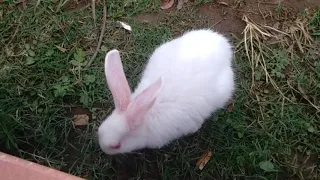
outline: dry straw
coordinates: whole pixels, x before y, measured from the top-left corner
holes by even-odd
[[[258,67],[260,67],[263,69],[266,83],[271,83],[275,90],[277,90],[282,97],[282,98],[291,102],[289,98],[285,96],[284,92],[280,89],[278,85],[267,70],[267,65],[266,60],[271,52],[271,45],[279,46],[287,49],[291,55],[297,54],[296,49],[300,50],[300,53],[304,53],[312,49],[314,50],[313,44],[313,40],[309,33],[308,25],[307,20],[303,20],[298,18],[293,24],[284,24],[281,30],[277,27],[273,27],[265,25],[260,25],[255,23],[246,16],[243,16],[243,21],[247,24],[243,32],[243,38],[240,42],[236,47],[237,51],[244,51],[250,63],[252,73],[251,76],[252,82],[251,87],[251,91],[255,84],[255,72]],[[296,90],[288,80],[288,87],[295,91],[300,93],[317,111],[320,111],[320,107],[316,105],[312,102],[301,88],[299,85]]]

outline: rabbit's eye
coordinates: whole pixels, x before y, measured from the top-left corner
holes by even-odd
[[[121,146],[120,142],[119,144],[108,146],[112,149],[119,149]]]

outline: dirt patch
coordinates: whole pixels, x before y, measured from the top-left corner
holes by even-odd
[[[162,150],[147,149],[147,148],[135,151],[135,153],[128,155],[123,155],[119,154],[111,157],[111,164],[114,170],[110,173],[114,174],[114,179],[122,180],[129,179],[137,179],[139,178],[147,180],[163,179],[163,170],[160,166],[165,166],[176,167],[177,165],[174,160],[180,152],[175,147],[166,146],[160,149]],[[196,149],[192,155],[186,159],[191,159],[187,163],[191,166],[196,167],[196,162],[201,154],[207,147],[205,144],[198,144],[198,138],[196,133],[184,137],[178,140],[181,147],[181,149],[192,148],[189,144],[196,144]],[[187,175],[181,175],[179,179],[183,179],[187,180],[192,179]],[[164,164],[158,164],[160,160]]]
[[[279,22],[290,21],[294,20],[299,14],[305,10],[312,11],[310,10],[320,8],[320,4],[318,0],[286,0],[282,1],[276,0],[266,0],[262,1],[256,0],[226,0],[203,4],[198,7],[194,19],[196,20],[201,19],[205,19],[207,24],[211,27],[222,33],[232,33],[239,37],[240,37],[243,30],[246,24],[241,18],[245,15],[253,21],[258,23],[267,25],[272,26]],[[153,24],[159,24],[166,21],[166,17],[171,15],[175,8],[175,7],[168,10],[162,11],[160,13],[146,14],[140,14],[134,17],[137,22]],[[187,8],[193,6],[190,2],[183,8]],[[204,27],[200,25],[199,27]]]
[[[247,0],[240,0],[236,1],[232,0],[226,0],[222,2],[224,3],[219,2],[215,3],[204,4],[199,7],[198,15],[204,16],[211,20],[211,24],[216,24],[214,27],[219,31],[226,33],[233,33],[237,35],[240,35],[246,24],[242,21],[242,17],[245,15],[253,21],[262,24],[266,24],[272,26],[278,22],[289,21],[294,20],[303,10],[308,9],[314,9],[319,8],[320,4],[317,0],[311,0],[307,1],[297,0],[280,1],[276,0],[269,1]]]
[[[304,153],[302,153],[297,150],[293,155],[289,162],[290,162],[289,166],[286,167],[291,167],[291,169],[288,169],[288,172],[292,172],[290,174],[286,174],[285,177],[285,179],[290,179],[294,176],[298,176],[301,179],[317,179],[318,175],[320,172],[320,160],[317,156],[316,154],[310,154],[309,156]]]
[[[65,11],[76,11],[90,6],[92,2],[89,0],[72,0],[62,5],[61,6],[60,4],[61,8],[60,10]],[[55,3],[56,7],[60,7],[59,6],[60,1],[56,1]],[[96,4],[100,1],[98,0],[97,2],[96,0]]]
[[[293,12],[298,13],[304,10],[305,9],[315,9],[320,8],[320,4],[319,0],[284,0],[283,3],[284,3],[284,7],[290,8]]]
[[[139,22],[144,23],[153,24],[157,24],[161,22],[165,17],[167,14],[168,13],[160,12],[162,13],[158,13],[144,14],[140,14],[135,16],[134,19]]]
[[[208,19],[210,24],[218,31],[224,33],[233,33],[239,36],[242,32],[245,26],[245,22],[242,21],[241,18],[242,17],[240,12],[233,9],[228,6],[221,4],[215,3],[211,3],[213,4],[205,4],[200,6],[198,12],[198,14],[200,18],[206,18]]]

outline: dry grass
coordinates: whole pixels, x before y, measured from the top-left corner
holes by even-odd
[[[94,60],[98,54],[98,53],[100,49],[105,32],[107,17],[107,9],[105,0],[102,0],[103,6],[103,13],[102,18],[103,16],[101,30],[99,38],[98,44],[94,53],[87,65],[87,67],[91,66],[91,65],[94,61]],[[95,9],[95,0],[92,0],[92,10],[93,14],[94,24],[96,24]]]
[[[281,47],[288,50],[291,55],[292,56],[296,54],[298,49],[302,53],[308,52],[310,50],[315,50],[313,39],[309,33],[308,24],[308,20],[306,19],[297,18],[292,24],[283,24],[281,29],[278,27],[273,27],[265,25],[260,25],[250,20],[247,16],[243,16],[243,21],[247,22],[246,23],[246,27],[243,31],[244,37],[237,46],[237,50],[240,51],[244,49],[246,55],[251,65],[251,78],[252,82],[251,87],[252,89],[255,85],[255,71],[258,67],[262,67],[265,77],[266,83],[271,83],[274,88],[282,97],[284,99],[290,102],[292,102],[279,87],[277,83],[270,74],[267,68],[267,64],[266,59],[270,54],[271,51],[274,51],[269,46],[276,46]],[[287,81],[287,86],[294,91],[299,93],[307,100],[309,104],[317,110],[317,112],[320,112],[320,106],[311,101],[299,84],[297,88],[295,88],[291,85],[290,81]],[[256,96],[258,101],[258,96]]]

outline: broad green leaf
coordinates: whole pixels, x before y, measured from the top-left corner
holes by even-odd
[[[94,75],[85,75],[84,78],[85,85],[86,83],[87,85],[95,82],[96,78]]]
[[[273,163],[269,161],[263,161],[259,163],[259,167],[266,172],[274,172],[275,171]]]
[[[242,156],[237,156],[236,160],[238,165],[243,166],[245,162],[245,158]]]
[[[34,55],[35,57],[35,52],[31,50],[28,50],[28,54],[33,57]]]
[[[27,57],[26,60],[26,65],[31,65],[35,63],[35,60],[31,57]]]
[[[307,130],[312,133],[315,132],[315,128],[311,126],[307,129]]]
[[[106,52],[108,51],[108,48],[107,47],[103,45],[102,47],[101,45],[101,51]]]
[[[28,44],[25,44],[26,51],[27,50],[28,50],[32,47]]]
[[[74,59],[79,62],[83,62],[85,58],[85,54],[82,49],[77,49],[75,53],[74,54]]]
[[[54,54],[54,50],[52,49],[51,49],[46,52],[46,56],[50,57],[51,56]]]

